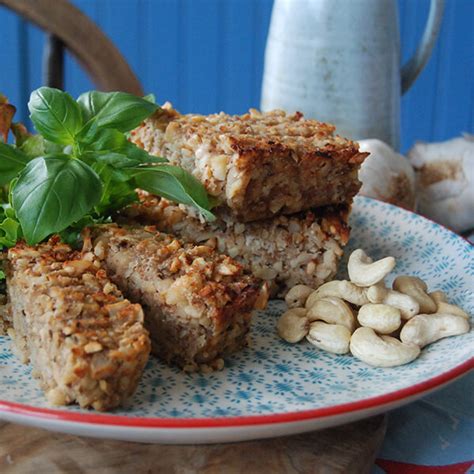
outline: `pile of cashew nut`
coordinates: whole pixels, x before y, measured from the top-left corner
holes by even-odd
[[[286,342],[297,343],[305,338],[316,347],[337,354],[345,354],[350,351],[355,357],[370,365],[377,367],[392,367],[409,363],[418,357],[423,347],[445,337],[459,335],[470,331],[469,315],[459,307],[448,303],[446,295],[441,291],[428,292],[427,283],[415,276],[397,276],[393,282],[392,289],[385,287],[384,278],[394,269],[396,261],[392,256],[374,262],[362,249],[357,249],[349,256],[348,271],[350,280],[336,280],[325,283],[316,290],[304,285],[297,285],[289,290],[285,298],[289,309],[278,319],[277,332]]]

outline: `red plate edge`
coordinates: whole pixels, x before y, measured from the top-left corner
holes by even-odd
[[[0,400],[0,411],[52,420],[79,423],[87,423],[122,427],[145,428],[197,428],[236,427],[294,422],[331,416],[363,410],[401,400],[424,392],[455,379],[474,368],[474,356],[462,364],[444,373],[420,383],[394,392],[354,402],[323,408],[278,414],[220,418],[184,418],[178,419],[162,418],[129,417],[121,415],[104,415],[70,412],[59,410],[41,408]]]
[[[237,427],[266,424],[295,422],[338,415],[368,409],[398,401],[424,392],[453,380],[468,372],[474,368],[474,356],[462,364],[442,374],[409,387],[383,395],[362,400],[323,408],[278,414],[220,418],[183,418],[179,419],[163,418],[129,417],[121,415],[104,415],[69,412],[58,410],[42,408],[0,400],[0,411],[27,416],[33,416],[46,419],[78,423],[86,423],[124,427],[145,428],[200,428]],[[414,214],[441,227],[455,236],[459,237],[472,246],[474,245],[468,239],[445,226],[411,210],[373,198],[362,196],[366,199],[371,199],[393,207],[399,207],[409,213]]]

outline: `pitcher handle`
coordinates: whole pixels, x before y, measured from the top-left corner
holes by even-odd
[[[428,18],[422,38],[414,55],[403,66],[401,72],[401,83],[402,95],[410,88],[426,64],[430,56],[440,29],[444,8],[444,0],[431,0],[429,14]]]

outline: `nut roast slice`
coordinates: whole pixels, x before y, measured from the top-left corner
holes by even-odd
[[[47,242],[33,247],[21,243],[9,250],[7,270],[8,286],[8,297],[14,326],[10,331],[15,351],[24,362],[31,362],[34,376],[38,378],[41,386],[50,402],[58,405],[77,403],[82,407],[91,407],[98,410],[106,410],[116,407],[133,394],[149,356],[150,344],[148,333],[143,325],[143,313],[140,305],[129,302],[108,278],[100,261],[90,252],[73,251],[69,246],[59,242],[59,238],[54,237]]]
[[[305,118],[298,112],[290,115],[278,110],[262,113],[253,109],[243,115],[230,115],[223,113],[209,115],[181,114],[172,108],[171,104],[166,104],[130,134],[130,140],[152,154],[165,157],[173,164],[181,167],[196,177],[206,188],[220,206],[228,208],[237,220],[244,222],[270,218],[283,214],[287,215],[317,207],[349,203],[361,187],[358,177],[358,170],[368,153],[360,152],[358,144],[335,134],[335,126]]]
[[[304,211],[290,216],[281,215],[270,219],[245,223],[237,221],[231,213],[222,208],[215,211],[217,219],[213,222],[206,222],[190,207],[139,191],[140,202],[135,203],[121,211],[120,221],[131,223],[139,223],[153,225],[160,231],[170,233],[187,242],[210,246],[219,252],[228,255],[251,270],[252,274],[268,283],[271,296],[284,296],[288,290],[297,284],[303,284],[316,288],[335,276],[338,264],[349,238],[350,229],[348,223],[350,205],[329,206],[315,210]]]
[[[128,298],[141,304],[145,314],[145,324],[150,333],[153,352],[168,363],[175,364],[189,371],[219,369],[223,367],[223,357],[233,353],[246,345],[253,310],[263,308],[268,298],[267,286],[253,276],[240,264],[228,256],[221,255],[208,246],[185,243],[170,235],[158,232],[154,227],[120,227],[116,225],[104,225],[93,228],[91,245],[96,256],[101,259],[111,279],[124,293]]]

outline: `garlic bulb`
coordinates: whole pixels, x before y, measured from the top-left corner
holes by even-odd
[[[439,143],[416,143],[408,154],[410,161],[415,169],[417,181],[417,191],[420,213],[459,232],[465,231],[474,228],[474,135],[464,135],[466,136]]]
[[[371,153],[363,163],[359,173],[359,178],[362,182],[362,187],[359,193],[365,196],[371,197],[397,205],[411,210],[415,208],[415,174],[408,160],[383,142],[377,139],[369,139],[359,141],[360,151]]]

